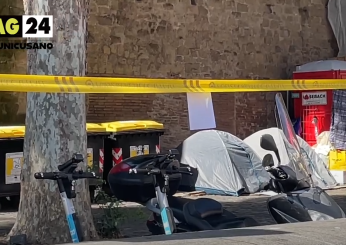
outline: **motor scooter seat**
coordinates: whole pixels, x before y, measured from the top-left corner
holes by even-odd
[[[237,217],[233,214],[223,209],[222,204],[212,199],[205,198],[201,198],[189,202],[184,205],[183,210],[184,215],[186,223],[191,226],[195,227],[195,230],[199,231],[208,230],[214,230],[247,227],[255,226],[259,225],[254,219],[247,217]]]
[[[205,198],[201,198],[199,199],[193,200],[185,204],[183,208],[184,210],[184,215],[187,214],[194,217],[199,219],[203,219],[209,216],[216,215],[220,215],[223,213],[223,209],[222,204],[212,199]]]
[[[180,222],[185,223],[185,217],[183,212],[183,208],[186,203],[191,202],[191,199],[183,198],[182,197],[168,196],[167,199],[170,207],[172,211],[175,218]]]

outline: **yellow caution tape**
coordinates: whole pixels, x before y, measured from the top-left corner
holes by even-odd
[[[194,79],[190,80],[182,79],[156,79],[134,78],[120,78],[88,77],[56,76],[32,75],[22,75],[2,74],[0,77],[0,91],[27,92],[47,92],[80,93],[190,93],[213,92],[245,92],[303,90],[319,90],[342,89],[346,89],[346,79],[304,80],[198,80]]]

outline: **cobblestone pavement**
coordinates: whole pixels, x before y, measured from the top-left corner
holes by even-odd
[[[202,196],[205,197],[215,199],[223,204],[226,209],[233,212],[239,216],[249,216],[254,218],[262,225],[268,225],[275,224],[275,221],[272,219],[267,210],[266,203],[268,196],[251,195],[249,196],[234,197],[226,196]],[[124,203],[121,208],[124,218],[120,225],[121,230],[123,235],[127,237],[145,236],[150,235],[146,227],[146,221],[150,213],[143,207],[133,203]],[[15,221],[17,212],[12,211],[4,212],[0,212],[0,235],[3,236],[9,232]],[[341,189],[331,190],[327,191],[342,208],[346,212],[346,188]],[[93,205],[93,211],[94,215],[98,215],[100,211],[96,205]],[[190,197],[188,198],[195,199],[200,197]]]

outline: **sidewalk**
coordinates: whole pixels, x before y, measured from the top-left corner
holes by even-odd
[[[273,225],[275,222],[268,213],[266,203],[269,197],[252,195],[250,196],[231,197],[229,196],[203,196],[214,199],[222,203],[226,209],[233,212],[239,216],[248,216],[252,217],[262,225]],[[127,237],[134,237],[148,236],[150,234],[146,226],[146,221],[150,213],[147,209],[137,204],[130,203],[126,203],[121,211],[126,218],[122,221],[119,228],[121,229],[123,235]],[[4,238],[11,229],[15,221],[17,213],[15,212],[0,212],[0,243],[6,238]],[[332,190],[327,191],[340,206],[346,212],[346,188],[342,189]],[[93,213],[96,217],[100,211],[95,204],[93,206]],[[198,197],[190,197],[193,199]],[[219,240],[216,244],[220,244]],[[148,239],[147,237],[141,239]],[[344,244],[346,245],[346,238]],[[346,229],[345,225],[343,229]],[[261,227],[257,229],[263,229]]]
[[[148,244],[153,245],[157,244],[174,245],[178,244],[191,245],[199,245],[203,244],[214,245],[284,245],[346,245],[346,234],[345,230],[346,224],[346,219],[340,219],[340,220],[313,222],[298,223],[294,224],[276,225],[263,226],[259,227],[217,231],[200,232],[180,234],[176,234],[169,236],[156,236],[132,238],[113,241],[87,242],[86,245],[121,245],[138,244],[143,245]]]

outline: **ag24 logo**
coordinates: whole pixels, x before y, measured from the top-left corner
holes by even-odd
[[[0,17],[0,38],[3,37],[10,38],[8,37],[25,38],[53,38],[53,16],[49,15],[30,15],[16,16],[4,15]]]

